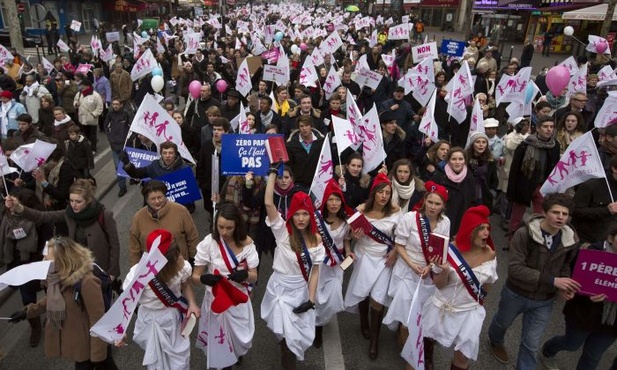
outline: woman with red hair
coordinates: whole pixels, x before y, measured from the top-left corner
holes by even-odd
[[[305,351],[311,346],[315,337],[315,304],[320,266],[325,257],[322,241],[317,229],[314,207],[309,196],[302,192],[295,193],[288,208],[286,222],[282,217],[274,203],[274,186],[279,168],[271,168],[269,172],[264,201],[267,213],[266,225],[272,229],[276,242],[273,263],[273,272],[268,282],[261,306],[261,316],[281,343],[281,365],[284,370],[295,369],[296,359],[303,360]]]
[[[423,331],[425,338],[432,338],[445,347],[454,347],[454,356],[450,370],[463,370],[469,368],[469,359],[476,360],[479,348],[479,339],[486,312],[483,306],[487,285],[497,281],[497,264],[493,241],[490,236],[489,210],[485,205],[470,208],[464,213],[455,241],[449,245],[447,264],[435,259],[431,267],[434,282],[437,289],[433,297],[427,301],[423,309]]]

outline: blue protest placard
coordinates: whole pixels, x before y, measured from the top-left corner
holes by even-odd
[[[129,157],[130,162],[134,164],[136,168],[140,168],[148,166],[151,162],[159,158],[159,154],[155,152],[148,151],[129,147],[126,147],[125,149]],[[123,165],[120,161],[117,165],[117,175],[122,177],[131,178],[123,169]],[[149,179],[143,179],[146,181]]]
[[[466,42],[464,41],[448,40],[444,39],[441,45],[440,52],[443,54],[447,54],[453,56],[462,57],[466,46]]]
[[[221,171],[223,175],[244,175],[251,170],[255,176],[266,176],[270,163],[265,147],[265,143],[271,135],[261,134],[226,134],[222,136],[221,163]]]
[[[168,199],[177,203],[185,205],[198,200],[202,198],[199,188],[192,170],[189,166],[184,168],[163,176],[158,177],[155,179],[162,181],[167,185],[168,191],[166,195]]]

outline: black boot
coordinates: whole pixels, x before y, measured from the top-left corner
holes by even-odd
[[[294,353],[287,347],[286,342],[284,339],[281,343],[281,365],[284,370],[296,370],[296,357]]]
[[[378,356],[378,351],[380,330],[382,325],[383,315],[383,309],[379,311],[372,309],[370,311],[371,318],[370,321],[370,342],[369,355],[370,359],[375,360]]]
[[[424,346],[424,352],[425,370],[432,370],[434,369],[434,365],[433,354],[436,340],[429,338],[424,338],[423,342]]]
[[[317,349],[321,348],[323,340],[323,326],[316,326],[315,329],[315,337],[313,343],[313,347]]]
[[[358,304],[359,313],[360,317],[361,331],[362,335],[365,339],[370,339],[369,318],[369,299],[368,297],[363,301]]]
[[[37,347],[39,344],[41,339],[42,331],[41,319],[38,316],[37,318],[29,319],[28,320],[31,327],[30,341],[29,343],[32,348]]]

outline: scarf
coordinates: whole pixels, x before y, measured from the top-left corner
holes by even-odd
[[[56,270],[52,261],[47,278],[47,285],[48,283],[47,292],[46,303],[47,319],[53,329],[60,330],[66,317],[66,311],[65,313],[66,305],[61,290],[61,283],[60,278],[57,272],[50,272]]]
[[[406,208],[408,202],[415,190],[415,182],[413,178],[409,185],[403,185],[398,182],[394,177],[392,180],[392,195],[391,197],[393,204],[400,206],[402,208]]]
[[[530,135],[523,141],[528,144],[522,163],[522,173],[530,180],[536,173],[543,174],[546,169],[546,155],[542,156],[542,149],[552,149],[555,145],[555,139],[552,137],[546,141],[539,138],[537,134],[533,135]]]
[[[66,213],[68,217],[76,222],[77,227],[85,227],[93,223],[98,220],[99,214],[104,210],[104,206],[102,204],[95,200],[88,205],[81,211],[76,214],[70,205],[66,207]]]
[[[92,86],[88,86],[84,88],[81,91],[82,96],[85,97],[91,95],[93,92],[93,88]]]
[[[444,165],[444,170],[448,179],[456,183],[461,183],[465,178],[467,174],[467,165],[464,165],[463,168],[460,173],[456,174],[449,165],[449,164]]]
[[[37,92],[39,87],[39,83],[36,81],[29,86],[25,85],[23,88],[23,91],[27,93],[27,96],[31,97]]]
[[[278,112],[281,117],[285,117],[290,109],[291,108],[289,103],[286,99],[283,103],[278,105],[279,107]]]
[[[549,91],[548,90],[545,96],[547,101],[551,106],[554,109],[556,109],[563,105],[565,101],[565,96],[560,96],[556,97]]]
[[[286,189],[282,189],[275,181],[274,190],[280,197],[284,197],[288,196],[295,186],[295,185],[292,179],[289,185]]]
[[[63,125],[67,123],[71,120],[71,117],[67,115],[66,114],[65,118],[59,121],[58,120],[54,120],[54,126],[57,127]]]
[[[273,113],[275,113],[271,110],[268,110],[268,113],[264,115],[261,111],[260,113],[260,117],[263,129],[264,128],[270,124],[273,118]]]

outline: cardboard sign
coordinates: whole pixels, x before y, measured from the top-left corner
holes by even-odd
[[[466,42],[462,41],[450,40],[443,40],[441,46],[441,53],[459,57],[462,57],[466,46]]]
[[[584,249],[580,249],[577,260],[572,276],[572,278],[581,284],[581,289],[580,294],[589,295],[607,294],[607,301],[617,301],[617,254],[603,251]]]
[[[257,56],[255,57],[239,58],[241,57],[236,58],[236,65],[240,66],[242,63],[244,59],[246,59],[248,65],[249,71],[251,75],[254,75],[257,71],[262,65],[262,60],[261,56]]]
[[[107,42],[111,43],[115,41],[120,41],[120,32],[116,31],[114,32],[108,32],[105,34]]]
[[[74,30],[75,32],[79,32],[81,28],[82,23],[76,20],[72,20],[70,27],[70,29]]]
[[[265,141],[273,135],[259,134],[248,135],[236,134],[226,134],[222,136],[221,162],[222,160],[221,170],[223,175],[243,175],[249,172],[253,172],[255,176],[263,176],[267,175],[270,163],[265,146]]]
[[[438,51],[436,42],[430,42],[432,43],[424,44],[412,47],[411,52],[412,50],[412,56],[414,63],[418,63],[427,58],[434,59],[438,59]]]
[[[163,176],[158,177],[155,179],[162,181],[167,185],[168,191],[166,195],[168,199],[180,204],[188,204],[202,198],[199,188],[192,170],[189,166],[184,168]]]
[[[148,166],[153,160],[158,160],[159,156],[158,152],[154,152],[127,147],[125,149],[129,157],[129,161],[137,168],[142,168]],[[123,168],[123,164],[119,161],[117,165],[117,176],[123,177],[130,178],[130,177]],[[149,177],[141,180],[149,181]]]

